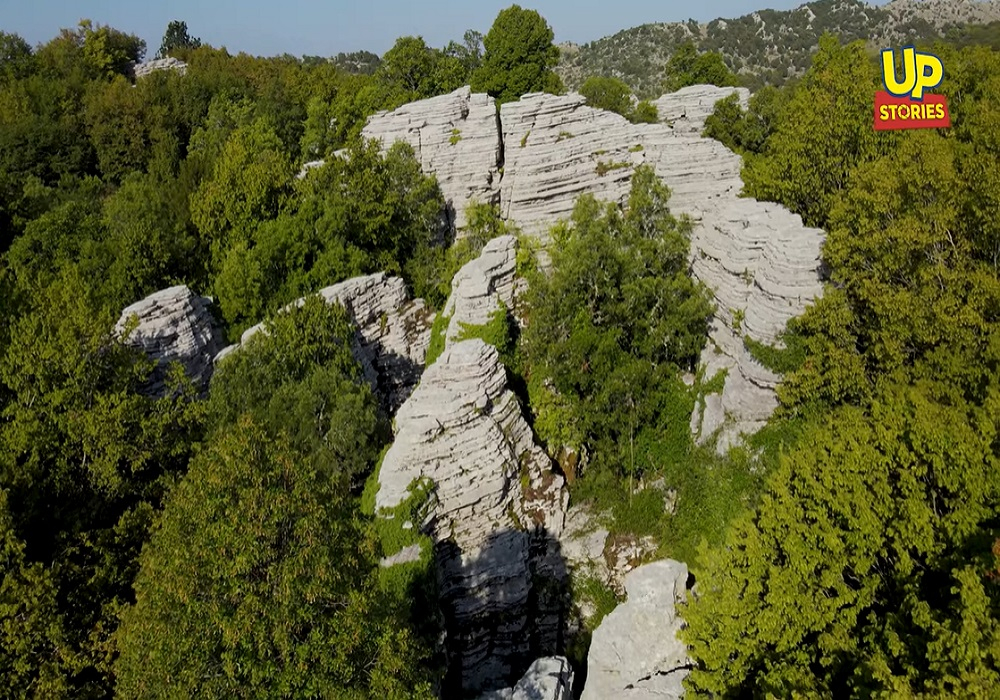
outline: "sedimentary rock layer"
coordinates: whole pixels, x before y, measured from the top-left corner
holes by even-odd
[[[150,394],[160,396],[166,391],[165,383],[169,363],[177,361],[199,389],[206,386],[212,374],[213,358],[223,346],[223,338],[209,310],[212,300],[194,294],[188,287],[181,285],[159,291],[125,308],[114,330],[120,335],[134,318],[138,324],[125,339],[126,343],[140,349],[157,363],[147,388]]]
[[[452,282],[452,291],[443,313],[450,318],[446,336],[449,342],[460,337],[464,328],[470,325],[482,325],[488,323],[493,312],[500,308],[501,303],[510,310],[514,303],[516,254],[516,239],[509,235],[495,238],[487,243],[480,256],[464,265],[456,274]]]
[[[465,208],[470,201],[497,204],[499,169],[502,165],[503,150],[494,99],[484,94],[473,94],[467,86],[448,94],[408,104],[390,112],[381,112],[371,117],[362,132],[363,137],[380,139],[386,149],[398,140],[411,144],[424,170],[435,174],[450,209],[452,225],[460,232],[465,226]]]

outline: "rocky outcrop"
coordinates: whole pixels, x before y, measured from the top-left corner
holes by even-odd
[[[584,98],[577,94],[556,96],[538,93],[524,96],[520,101],[502,104],[500,115],[505,147],[503,177],[500,184],[500,204],[503,217],[516,222],[523,232],[548,243],[550,227],[559,219],[568,218],[579,195],[589,193],[610,201],[622,201],[627,194],[633,168],[643,162],[642,146],[634,126],[617,114],[586,107]]]
[[[557,539],[563,528],[568,497],[563,478],[553,471],[551,461],[534,440],[496,349],[480,339],[461,340],[449,329],[443,354],[424,371],[420,384],[395,415],[395,441],[384,457],[379,473],[376,510],[383,514],[405,500],[414,481],[428,479],[435,485],[423,529],[434,541],[440,600],[447,630],[450,694],[471,694],[512,685],[534,658],[559,652],[566,603],[566,574]],[[482,324],[502,303],[511,304],[516,240],[509,236],[491,240],[478,259],[467,264],[454,279],[448,306],[453,323]]]
[[[514,687],[491,692],[481,696],[478,700],[572,700],[573,669],[565,657],[545,657],[535,661]]]
[[[561,477],[552,472],[547,456],[534,442],[495,348],[480,340],[474,339],[450,344],[436,362],[425,370],[419,386],[396,414],[396,440],[381,462],[376,508],[389,510],[406,499],[412,481],[427,476],[435,485],[435,496],[426,529],[436,544],[436,558],[454,682],[465,691],[478,692],[511,683],[533,656],[554,652],[561,628],[560,600],[545,600],[540,580],[559,586],[566,579],[554,539],[562,529],[567,497]]]
[[[362,132],[365,138],[380,139],[387,150],[395,141],[405,141],[411,145],[423,169],[435,174],[450,211],[452,224],[459,234],[466,224],[465,207],[471,201],[496,204],[498,195],[499,170],[503,164],[503,152],[494,100],[486,94],[473,94],[467,86],[448,94],[412,103],[390,112],[380,112],[370,118]]]
[[[137,324],[124,339],[126,343],[141,350],[157,363],[145,389],[153,396],[163,396],[167,389],[165,384],[170,362],[178,361],[197,388],[204,388],[210,379],[213,368],[213,358],[223,346],[223,338],[210,312],[211,299],[194,294],[188,287],[181,285],[159,291],[125,308],[115,327],[115,332],[122,336],[130,323]]]
[[[822,291],[819,269],[823,231],[804,227],[799,217],[777,205],[739,197],[741,159],[721,144],[698,134],[709,104],[733,91],[698,85],[657,101],[668,116],[674,115],[675,124],[632,125],[617,115],[587,107],[580,96],[529,95],[501,107],[505,145],[505,172],[501,184],[501,208],[503,215],[546,243],[553,222],[570,214],[577,196],[586,193],[621,204],[626,200],[634,167],[647,163],[672,191],[671,208],[675,214],[687,214],[692,220],[691,249],[693,273],[714,292],[718,309],[702,359],[708,379],[725,369],[724,389],[693,416],[692,429],[701,443],[714,438],[721,453],[743,433],[758,429],[777,405],[774,390],[778,377],[759,364],[744,347],[744,336],[764,344],[774,344],[789,319],[802,313],[806,305]]]
[[[715,439],[719,451],[761,426],[776,405],[774,390],[778,377],[759,364],[744,347],[744,338],[773,345],[790,318],[797,316],[822,289],[819,271],[823,231],[804,227],[800,219],[779,206],[741,198],[740,158],[718,142],[699,135],[716,101],[735,91],[744,105],[749,95],[744,89],[693,86],[656,100],[662,123],[634,125],[616,114],[587,107],[581,95],[532,94],[500,107],[499,134],[489,132],[499,127],[486,117],[486,98],[463,89],[449,95],[418,102],[372,118],[365,133],[381,137],[385,146],[400,138],[416,147],[424,170],[437,174],[457,213],[470,197],[498,197],[502,216],[546,244],[553,223],[570,215],[577,197],[584,193],[621,204],[627,197],[634,168],[647,163],[672,190],[671,211],[690,215],[694,225],[691,237],[692,272],[713,290],[718,310],[702,360],[707,380],[725,370],[724,390],[700,403],[690,426],[701,443]],[[463,132],[453,145],[450,128]],[[460,327],[453,318],[449,338]]]
[[[353,350],[367,377],[389,409],[393,411],[403,403],[419,380],[430,338],[431,313],[420,299],[410,301],[404,280],[382,273],[350,279],[319,291],[319,295],[329,303],[341,303],[353,318],[358,330]],[[215,360],[219,362],[255,335],[267,331],[263,322],[248,329],[242,334],[240,344],[226,348]],[[300,306],[305,300],[300,299],[285,308]]]
[[[742,107],[747,108],[750,95],[749,90],[745,88],[719,87],[708,85],[692,85],[662,96],[653,102],[657,109],[659,119],[672,126],[673,130],[701,134],[706,119],[714,110],[716,102],[727,97],[735,92]]]
[[[690,671],[691,663],[684,644],[677,639],[677,632],[684,626],[675,606],[686,599],[688,576],[687,565],[675,561],[665,560],[642,565],[625,577],[627,600],[606,616],[593,634],[588,655],[587,678],[581,700],[669,700],[684,697],[683,681]]]
[[[169,70],[175,71],[182,75],[186,74],[187,64],[184,62],[172,57],[153,60],[143,63],[137,64],[133,66],[133,74],[136,79],[158,71]]]
[[[446,335],[449,342],[461,337],[464,327],[471,325],[482,325],[488,323],[491,315],[503,304],[508,310],[514,306],[516,255],[516,237],[505,235],[490,240],[484,247],[480,256],[464,265],[456,274],[452,282],[452,293],[443,312],[450,319]]]

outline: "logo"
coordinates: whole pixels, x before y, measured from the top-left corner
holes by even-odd
[[[893,49],[884,49],[881,53],[883,81],[886,90],[875,92],[874,125],[875,130],[889,130],[951,127],[951,123],[945,96],[925,92],[939,86],[944,76],[943,64],[939,58],[929,53],[919,52],[912,46],[902,48],[902,80],[898,80]]]

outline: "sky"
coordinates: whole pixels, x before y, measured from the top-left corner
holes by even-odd
[[[174,19],[187,22],[190,34],[213,46],[265,56],[281,54],[331,56],[341,52],[364,50],[382,54],[402,35],[420,35],[430,46],[443,47],[452,39],[460,40],[466,29],[477,29],[485,34],[500,10],[513,4],[514,0],[281,0],[174,0],[168,3],[151,0],[0,0],[0,30],[19,34],[33,45],[48,41],[63,28],[75,27],[83,17],[142,37],[147,43],[149,59],[157,52],[167,24]],[[782,11],[800,5],[802,0],[701,0],[693,9],[690,3],[665,0],[520,0],[520,6],[537,10],[553,28],[557,42],[570,41],[583,43],[644,23],[693,20],[706,21],[718,17],[735,17],[766,7]]]

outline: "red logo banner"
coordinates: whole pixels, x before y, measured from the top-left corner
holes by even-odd
[[[943,128],[952,126],[945,95],[925,93],[922,101],[915,101],[907,97],[896,98],[884,91],[878,91],[875,96],[874,111],[874,130],[922,129],[920,128]]]

